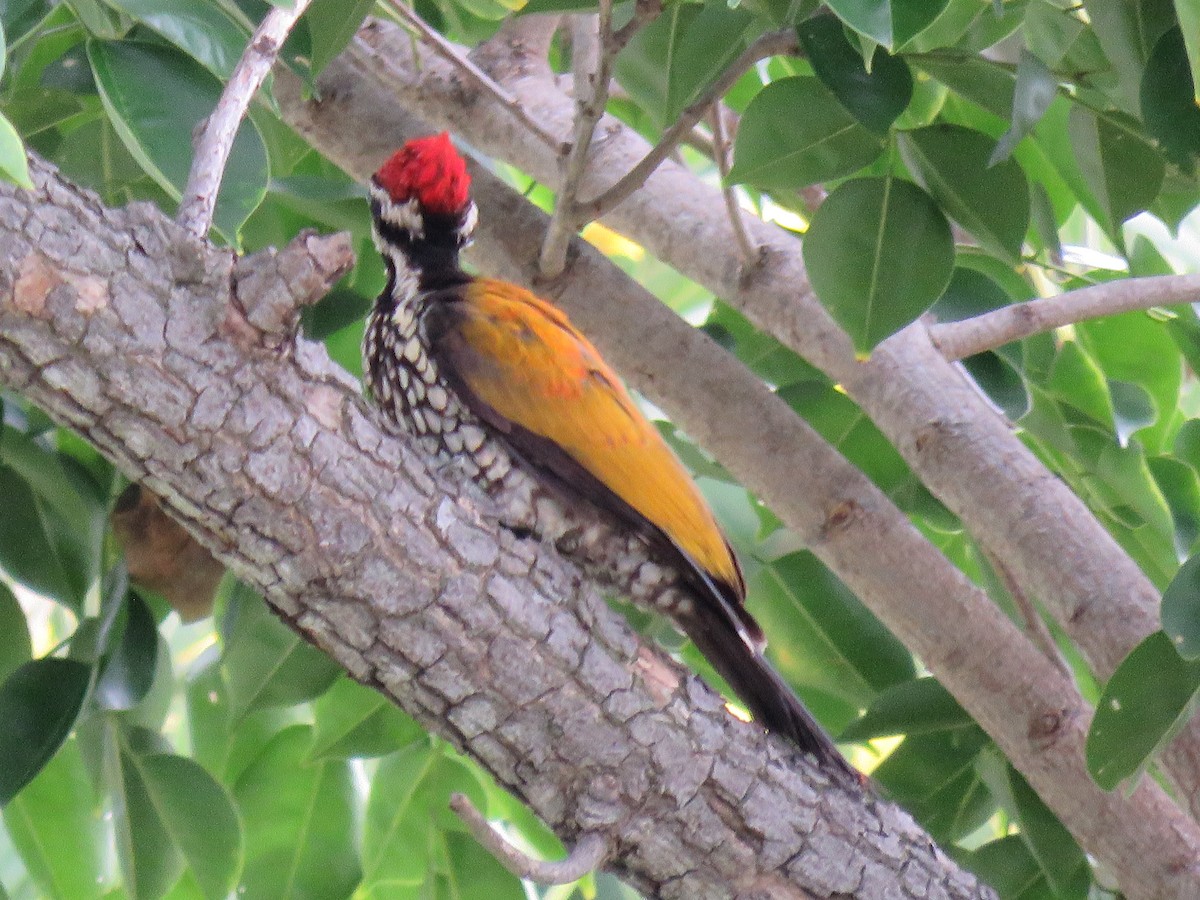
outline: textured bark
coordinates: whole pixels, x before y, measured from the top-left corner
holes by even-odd
[[[449,473],[431,472],[402,436],[385,434],[359,397],[357,384],[329,361],[321,346],[258,328],[248,320],[242,292],[261,310],[267,297],[308,295],[314,271],[329,280],[336,270],[301,241],[289,249],[287,266],[268,253],[235,263],[228,252],[196,244],[146,204],[112,212],[34,161],[35,193],[0,185],[0,383],[25,395],[91,440],[129,476],[146,484],[219,557],[263,592],[281,615],[362,681],[377,688],[478,760],[568,841],[585,832],[603,832],[614,844],[610,868],[653,897],[984,897],[992,895],[940,853],[905,813],[885,803],[838,789],[788,746],[729,716],[717,696],[660,654],[640,644],[590,584],[551,550],[516,538],[490,524]]]
[[[1083,742],[1091,712],[1072,685],[1003,617],[994,605],[915,530],[896,507],[734,359],[677,318],[588,246],[577,244],[569,273],[540,290],[554,294],[626,375],[774,509],[919,657],[989,732],[1089,852],[1116,872],[1126,890],[1138,896],[1195,896],[1200,888],[1190,864],[1198,840],[1195,826],[1154,787],[1129,798],[1101,792],[1084,769]],[[306,104],[285,78],[279,82],[284,112],[324,153],[363,178],[400,142],[429,128],[394,106],[397,80],[379,76],[381,57],[400,66],[409,47],[389,42],[385,54],[375,54],[361,44],[335,62],[321,77],[321,102]],[[476,257],[487,272],[532,285],[545,217],[486,172],[476,169],[475,194],[483,212]],[[440,100],[454,111],[472,110],[475,128],[502,128],[503,109],[482,109],[449,70],[430,59],[402,90],[406,98],[428,92],[436,99],[418,103],[422,110]],[[944,408],[970,411],[979,399],[957,373]],[[878,389],[893,399],[909,382],[897,380]]]

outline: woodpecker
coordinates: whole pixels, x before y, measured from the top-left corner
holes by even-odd
[[[787,685],[763,658],[764,634],[744,606],[746,589],[739,563],[697,486],[598,352],[558,308],[517,285],[464,272],[459,253],[468,244],[478,218],[463,160],[445,132],[410,141],[389,158],[370,181],[374,241],[386,266],[387,282],[369,317],[363,341],[364,369],[371,396],[384,415],[411,433],[431,456],[454,463],[496,500],[505,526],[550,542],[581,565],[592,577],[673,620],[726,680],[760,725],[785,737],[837,775],[858,776]]]

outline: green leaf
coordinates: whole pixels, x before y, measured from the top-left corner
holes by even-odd
[[[0,79],[2,79],[7,61],[7,46],[2,19],[0,19]]]
[[[45,897],[98,900],[104,892],[104,837],[97,812],[94,791],[76,741],[70,739],[29,784],[3,807],[4,826],[30,876]]]
[[[882,141],[861,125],[817,78],[789,77],[772,82],[756,95],[742,117],[734,144],[734,164],[727,179],[732,184],[747,182],[766,189],[789,190],[851,174],[876,159],[882,150]]]
[[[311,59],[312,76],[316,76],[346,47],[372,8],[374,0],[353,0],[349,3],[344,0],[315,0],[304,14],[312,38]],[[511,2],[507,7],[512,8]]]
[[[1014,301],[1000,284],[986,274],[975,269],[959,265],[954,270],[946,289],[931,310],[939,322],[955,322],[974,317],[1009,305]]]
[[[1020,835],[1012,834],[987,843],[971,853],[958,848],[952,848],[952,854],[957,860],[1005,897],[1052,897],[1051,889],[1044,881],[1037,861]]]
[[[1109,379],[1108,386],[1113,407],[1114,423],[1119,444],[1125,448],[1134,433],[1153,424],[1157,419],[1157,410],[1147,391],[1139,385],[1117,380]]]
[[[1173,28],[1160,38],[1146,66],[1142,81],[1140,94],[1142,118],[1147,131],[1157,139],[1166,157],[1190,175],[1194,170],[1196,158],[1200,153],[1200,111],[1194,99],[1195,86],[1184,39],[1179,28]]]
[[[1111,117],[1101,117],[1076,104],[1070,115],[1069,132],[1077,163],[1084,178],[1104,215],[1100,223],[1119,245],[1120,241],[1119,228],[1125,220],[1147,208],[1155,198],[1162,183],[1165,172],[1164,162],[1155,149],[1145,141],[1132,123],[1119,122]]]
[[[448,831],[441,834],[442,852],[446,865],[445,876],[450,885],[449,896],[453,900],[525,900],[528,896],[520,880],[505,869],[494,856],[469,835]]]
[[[880,135],[886,135],[892,124],[908,105],[913,93],[913,80],[907,65],[902,59],[877,50],[868,66],[847,39],[843,28],[833,17],[815,16],[801,23],[798,30],[800,40],[815,73],[852,115],[868,129]]]
[[[859,179],[838,186],[817,210],[803,244],[803,254],[813,288],[833,317],[849,332],[857,350],[862,354],[919,316],[935,302],[948,283],[954,265],[954,250],[949,226],[934,201],[916,185],[890,177]]]
[[[1009,158],[1018,144],[1042,119],[1056,95],[1058,86],[1057,78],[1038,57],[1023,49],[1019,58],[1013,95],[1013,105],[1009,128],[1001,137],[989,158],[989,166],[993,166]]]
[[[1166,3],[1130,3],[1126,0],[1084,0],[1084,6],[1096,37],[1118,80],[1116,87],[1107,91],[1123,111],[1132,115],[1140,113],[1139,92],[1144,70],[1155,43],[1163,32],[1175,24],[1170,5]],[[1159,15],[1166,21],[1154,22]]]
[[[902,45],[934,21],[946,6],[949,0],[827,0],[826,5],[842,20],[860,34],[889,49]]]
[[[272,614],[259,596],[240,583],[232,594],[223,627],[226,638],[220,667],[229,691],[231,714],[236,721],[250,712],[274,706],[285,706],[313,699],[326,691],[342,671],[327,655],[307,643]]]
[[[186,184],[192,156],[192,134],[199,123],[209,115],[220,97],[222,84],[190,58],[167,46],[131,41],[112,43],[89,41],[87,49],[95,80],[105,107],[124,144],[151,177],[171,196],[178,201]],[[265,145],[252,121],[243,121],[235,140],[218,195],[214,225],[227,239],[234,240],[242,225],[263,200],[270,177]]]
[[[1086,415],[1095,422],[1107,428],[1113,427],[1113,411],[1104,373],[1089,354],[1081,348],[1077,342],[1069,341],[1063,344],[1055,360],[1047,388],[1053,395]]]
[[[918,818],[936,840],[951,842],[976,829],[995,813],[996,802],[981,781],[976,769],[977,760],[991,742],[978,726],[910,735],[874,770],[873,779],[883,786],[893,800]]]
[[[1025,380],[1015,366],[1001,354],[989,351],[962,360],[962,364],[979,387],[1003,412],[1010,421],[1018,421],[1028,413],[1031,407],[1031,397]]]
[[[744,45],[742,37],[753,22],[753,16],[745,10],[722,3],[695,4],[679,3],[668,5],[663,15],[637,33],[617,59],[615,73],[619,82],[660,127],[674,122],[683,110],[738,56]]]
[[[994,794],[1011,814],[1019,829],[1019,834],[1029,848],[1045,880],[1056,892],[1055,896],[1078,896],[1071,891],[1081,870],[1088,871],[1087,860],[1076,842],[1054,814],[1049,810],[1020,774],[1006,761],[1002,762],[997,755],[988,759],[988,764],[982,767],[984,779]]]
[[[154,754],[146,756],[130,755],[130,762],[140,778],[162,826],[161,838],[177,850],[207,900],[222,900],[233,891],[241,870],[243,853],[241,824],[230,793],[201,766],[192,760],[172,754]]]
[[[25,613],[10,589],[0,582],[0,684],[14,671],[32,658],[31,642]]]
[[[250,33],[241,22],[224,10],[220,4],[209,0],[104,0],[109,4],[126,13],[181,49],[215,75],[223,79],[228,79],[249,42]]]
[[[19,135],[6,117],[0,113],[0,176],[22,188],[30,189],[34,187],[29,175],[28,162],[24,146]]]
[[[91,671],[89,667],[73,660],[54,658],[43,658],[26,663],[12,673],[0,687],[0,721],[5,724],[0,730],[0,806],[4,805],[38,774],[65,741],[78,716],[88,689]]]
[[[1028,182],[1019,164],[1013,159],[991,164],[995,143],[988,135],[957,125],[940,124],[902,134],[899,143],[901,153],[911,172],[945,211],[978,239],[983,247],[1014,264],[1019,260],[1030,217]]]
[[[410,743],[425,733],[417,724],[380,693],[365,687],[347,678],[340,678],[313,703],[314,726],[313,745],[309,752],[310,759],[384,756]]]
[[[454,792],[466,793],[479,809],[486,809],[486,799],[478,781],[464,765],[427,741],[421,741],[383,759],[373,781],[367,807],[362,840],[363,886],[393,883],[415,885],[423,883],[435,862],[429,855],[430,840],[439,830],[457,826],[448,809],[449,796]]]
[[[1200,57],[1200,3],[1195,0],[1173,0],[1184,40],[1186,53],[1193,84],[1193,100],[1195,105],[1200,105]]]
[[[1167,456],[1158,456],[1147,460],[1151,472],[1169,507],[1175,528],[1175,549],[1178,556],[1185,557],[1200,538],[1200,479],[1195,468],[1182,460]],[[1171,633],[1171,629],[1164,622],[1164,629]]]
[[[94,693],[97,703],[103,708],[113,710],[129,710],[138,704],[148,693],[154,681],[159,651],[159,635],[155,621],[144,601],[137,594],[129,593],[128,598],[127,615],[121,639],[112,652],[98,681]]]
[[[312,740],[311,727],[297,724],[278,734],[239,778],[234,792],[245,828],[246,864],[237,895],[245,900],[299,900],[303,898],[348,897],[361,878],[355,838],[355,789],[348,764],[342,761],[305,762],[305,757]],[[378,773],[372,784],[379,784]]]
[[[875,698],[864,714],[840,733],[839,741],[860,741],[878,737],[927,733],[971,726],[974,721],[935,678],[923,677],[899,683],[886,689]]]
[[[1200,554],[1190,558],[1183,564],[1163,594],[1161,609],[1162,626],[1180,656],[1189,663],[1200,659]]]
[[[1110,790],[1141,769],[1157,747],[1169,738],[1190,713],[1193,699],[1200,684],[1200,662],[1187,662],[1178,653],[1171,638],[1163,631],[1148,636],[1122,661],[1106,685],[1088,734],[1086,745],[1086,760],[1089,771],[1102,788]]]

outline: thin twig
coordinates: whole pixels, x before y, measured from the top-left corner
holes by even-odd
[[[947,360],[961,359],[1029,336],[1090,319],[1136,310],[1194,302],[1200,299],[1200,274],[1131,278],[1084,287],[1055,296],[1012,305],[961,321],[930,326],[930,337]]]
[[[742,219],[742,213],[734,189],[725,182],[730,170],[729,148],[724,120],[723,104],[717,101],[712,104],[713,151],[721,182],[721,187],[730,223],[742,262],[743,273],[749,272],[757,263],[760,257],[759,249],[752,245]]]
[[[224,172],[239,126],[253,97],[269,73],[288,34],[309,5],[310,0],[295,0],[293,8],[273,7],[260,24],[233,72],[212,114],[208,117],[196,142],[194,158],[177,218],[178,223],[190,234],[201,240],[211,230],[217,197]]]
[[[563,142],[547,131],[533,119],[514,97],[464,55],[449,41],[429,25],[413,10],[404,4],[403,0],[388,0],[388,4],[394,9],[402,23],[417,35],[419,39],[435,53],[448,61],[489,94],[530,132],[557,152]]]
[[[1033,602],[1025,592],[999,557],[981,546],[982,553],[1013,600],[1023,623],[1025,632],[1032,642],[1060,671],[1069,680],[1074,681],[1074,674],[1062,654],[1047,625]]]
[[[578,880],[601,865],[609,853],[609,843],[598,833],[585,833],[562,861],[547,861],[535,859],[511,844],[490,826],[484,817],[464,794],[454,793],[450,800],[451,809],[458,815],[478,842],[507,870],[518,877],[544,886],[567,884]]]
[[[570,238],[578,228],[576,199],[587,165],[587,158],[595,128],[605,111],[615,54],[612,44],[612,0],[600,0],[597,31],[599,38],[594,71],[590,76],[576,68],[574,83],[576,98],[573,143],[565,163],[565,172],[539,258],[539,269],[543,278],[552,279],[561,274],[566,264],[566,251]]]
[[[625,25],[613,32],[610,45],[614,54],[623,49],[640,29],[658,17],[663,11],[663,0],[637,0],[632,17]]]
[[[698,99],[687,107],[676,122],[665,132],[657,145],[623,177],[595,198],[579,204],[578,221],[588,221],[597,219],[632,195],[673,151],[676,146],[706,114],[712,103],[721,97],[754,65],[761,60],[776,55],[797,53],[800,49],[796,32],[792,29],[781,29],[763,35],[753,42]]]

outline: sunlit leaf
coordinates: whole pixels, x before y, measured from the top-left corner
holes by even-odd
[[[110,4],[132,16],[184,51],[218,77],[227,80],[249,43],[250,33],[236,18],[225,11],[221,4],[210,0],[105,0]]]
[[[221,660],[221,670],[229,691],[232,715],[237,719],[253,711],[273,706],[288,705],[315,698],[329,688],[342,670],[339,666],[272,615],[261,598],[242,584],[232,594],[224,627],[227,637]]]
[[[313,744],[309,754],[312,759],[331,757],[378,757],[397,750],[424,734],[420,727],[383,695],[345,678],[341,678],[313,704],[314,727]]]
[[[105,841],[96,807],[96,797],[76,741],[71,740],[50,760],[39,774],[3,807],[4,826],[26,869],[44,897],[98,900],[105,891],[103,862]]]
[[[21,138],[5,116],[0,113],[0,176],[23,188],[32,189],[33,185],[29,175],[27,156]]]
[[[729,183],[748,182],[767,189],[791,189],[853,173],[875,159],[883,149],[881,140],[860,124],[818,79],[809,77],[791,77],[772,82],[757,95],[743,115],[734,144],[734,164],[728,176]]]
[[[845,183],[828,196],[815,215],[803,245],[804,258],[814,290],[825,307],[850,334],[859,353],[864,353],[927,310],[945,289],[953,269],[954,253],[949,225],[932,199],[916,185],[894,178],[868,178]]]
[[[305,897],[347,897],[360,880],[354,821],[355,790],[347,762],[330,760],[309,764],[305,759],[311,740],[311,728],[299,724],[279,733],[239,778],[234,793],[244,822],[246,855],[244,874],[236,894],[246,900],[300,900]]]

